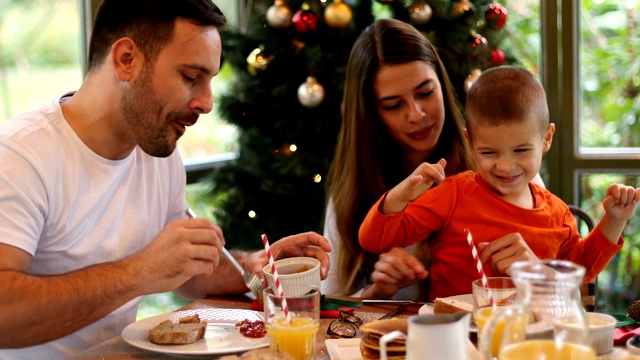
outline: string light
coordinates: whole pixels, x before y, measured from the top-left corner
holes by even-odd
[[[255,211],[251,210],[250,210],[248,214],[248,215],[251,219],[255,219],[256,218],[256,214]]]
[[[322,181],[322,176],[319,174],[315,174],[313,178],[314,182],[319,183]]]
[[[291,144],[289,147],[289,148],[291,152],[295,152],[297,150],[297,146],[295,144]]]

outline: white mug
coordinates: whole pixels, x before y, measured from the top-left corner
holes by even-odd
[[[408,334],[398,331],[394,331],[385,335],[380,338],[380,350],[381,360],[387,360],[387,343],[399,337],[407,337],[406,348],[406,360],[467,360],[467,351],[468,335],[471,313],[457,313],[455,314],[442,314],[414,315],[409,318],[408,330]]]

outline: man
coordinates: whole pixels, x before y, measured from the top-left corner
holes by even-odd
[[[51,359],[66,358],[119,334],[124,327],[134,321],[139,297],[146,294],[173,290],[190,299],[210,294],[242,293],[248,291],[239,274],[228,262],[219,260],[224,240],[221,229],[206,219],[189,217],[185,194],[185,174],[176,143],[187,127],[212,108],[211,78],[219,71],[222,46],[219,30],[225,23],[225,17],[210,0],[104,0],[97,14],[90,45],[88,74],[79,90],[53,100],[36,110],[17,116],[0,128],[0,322],[0,355],[0,359]],[[327,240],[314,232],[287,237],[271,245],[274,257],[313,256],[323,261],[323,278],[330,264],[326,252],[331,250]],[[235,252],[235,256],[248,271],[257,272],[267,261],[262,251],[254,253]]]

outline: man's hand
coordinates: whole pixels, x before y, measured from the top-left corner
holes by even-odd
[[[381,254],[378,261],[375,263],[373,272],[370,277],[374,283],[372,286],[364,290],[362,296],[370,298],[382,298],[387,299],[391,298],[401,289],[407,287],[416,281],[424,279],[429,275],[423,264],[418,259],[401,248],[393,248],[391,251]]]
[[[522,260],[538,260],[537,256],[532,251],[522,237],[520,233],[511,233],[496,240],[488,243],[478,243],[478,250],[480,253],[480,260],[483,264],[489,260],[493,269],[511,276],[510,267],[514,262]]]
[[[321,261],[320,272],[321,278],[325,279],[328,273],[330,262],[328,254],[332,249],[327,239],[315,232],[304,233],[293,235],[283,238],[271,244],[270,249],[275,260],[292,257],[313,257]],[[252,273],[261,274],[264,266],[268,263],[266,252],[262,250],[252,254],[248,259],[248,263],[247,267]]]
[[[210,276],[219,263],[221,248],[224,244],[224,239],[221,229],[209,220],[205,218],[193,218],[191,219],[174,221],[165,227],[148,246],[133,257],[140,265],[139,276],[148,279],[149,288],[145,292],[152,293],[170,291],[176,289],[188,280],[197,275]]]

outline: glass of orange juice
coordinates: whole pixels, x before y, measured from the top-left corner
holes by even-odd
[[[270,287],[264,290],[264,317],[271,348],[278,349],[291,355],[297,360],[310,360],[315,358],[316,346],[316,334],[319,328],[320,312],[320,292],[317,287],[306,285],[302,295],[297,294],[291,295],[284,294],[289,315],[288,319],[286,315],[283,298],[278,292],[276,287]]]
[[[476,280],[472,283],[473,303],[474,312],[473,319],[478,329],[478,336],[482,336],[481,332],[485,324],[491,315],[500,308],[514,303],[516,294],[516,287],[510,277],[488,277],[486,286],[481,279]],[[502,337],[502,330],[505,324],[498,324],[491,340],[492,353],[497,354],[500,344],[499,342]]]

